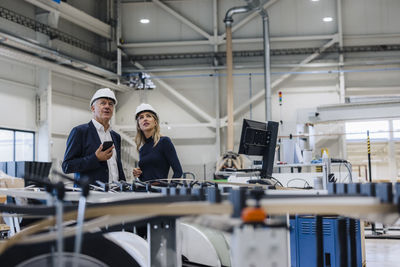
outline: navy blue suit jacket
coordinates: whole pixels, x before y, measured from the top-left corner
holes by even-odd
[[[86,176],[90,178],[90,183],[95,184],[96,179],[107,184],[109,180],[109,171],[106,161],[99,161],[96,156],[95,152],[101,144],[101,142],[94,124],[90,121],[89,123],[80,125],[72,129],[67,141],[67,145],[62,166],[64,173],[75,173],[75,179],[78,180],[82,177]],[[111,135],[117,154],[117,161],[119,176],[119,180],[125,180],[125,176],[122,168],[121,157],[121,138],[119,134],[111,130]]]

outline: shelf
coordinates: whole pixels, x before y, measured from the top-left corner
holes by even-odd
[[[297,164],[284,164],[274,165],[274,168],[295,167],[305,167],[320,166],[324,166],[324,163],[318,163],[312,164],[314,163],[306,164],[299,163]]]
[[[274,165],[274,168],[278,168],[295,167],[311,167],[315,166],[315,167],[319,166],[323,166],[326,164],[322,163],[315,163],[305,164],[299,163],[297,164],[286,164]],[[338,162],[332,163],[331,161],[330,165],[338,165],[343,163],[336,163]]]

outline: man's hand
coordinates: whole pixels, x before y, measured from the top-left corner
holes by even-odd
[[[136,179],[137,178],[142,174],[142,172],[140,168],[134,168],[133,171],[133,175]]]
[[[114,145],[111,146],[111,147],[104,151],[102,151],[103,146],[102,143],[96,151],[95,154],[98,160],[101,161],[106,161],[111,158],[113,153],[112,151],[114,147]]]

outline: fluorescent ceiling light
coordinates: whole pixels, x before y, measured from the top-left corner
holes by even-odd
[[[320,0],[310,0],[313,2],[318,2]]]
[[[325,22],[329,22],[333,21],[333,18],[331,17],[324,17],[323,20]]]
[[[150,20],[146,18],[142,18],[141,20],[140,18],[140,23],[144,24],[148,24],[150,21]]]

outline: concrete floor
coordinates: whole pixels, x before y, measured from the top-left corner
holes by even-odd
[[[400,266],[400,240],[386,239],[366,239],[365,242],[366,259],[367,267],[396,267]]]

